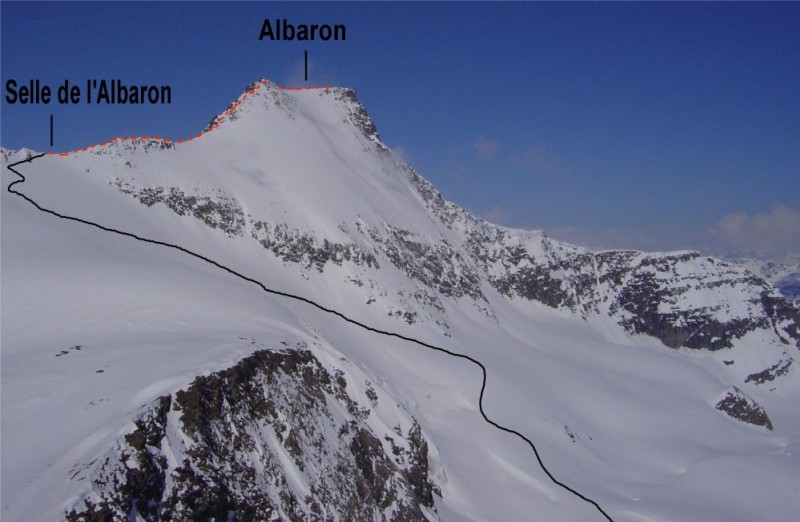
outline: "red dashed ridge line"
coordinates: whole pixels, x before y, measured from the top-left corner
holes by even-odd
[[[165,143],[184,144],[200,138],[218,128],[220,123],[232,115],[243,103],[247,99],[255,94],[255,92],[267,84],[269,80],[263,79],[253,88],[244,93],[227,109],[222,113],[216,117],[214,123],[198,134],[181,140],[172,140],[166,137],[144,135],[140,136],[116,137],[98,144],[94,144],[81,148],[77,148],[71,151],[63,152],[48,151],[47,155],[69,156],[69,155],[87,151],[121,142],[138,140],[145,141],[160,141]],[[332,89],[330,85],[313,87],[309,86],[289,87],[278,85],[279,90],[291,91],[328,90]]]

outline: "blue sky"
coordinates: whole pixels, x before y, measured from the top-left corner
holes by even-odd
[[[250,82],[263,76],[280,83],[302,83],[303,50],[308,50],[311,61],[310,83],[353,86],[375,121],[383,138],[449,198],[478,214],[510,226],[544,229],[556,237],[598,247],[658,249],[698,248],[706,252],[774,256],[800,249],[800,4],[734,3],[315,4],[243,3],[1,3],[2,80],[37,78],[48,84],[97,78],[172,85],[173,104],[158,107],[26,106],[2,104],[2,146],[49,150],[49,115],[56,117],[55,150],[66,150],[119,135],[154,134],[180,138],[197,132]],[[264,18],[285,18],[297,23],[346,23],[347,42],[270,42],[257,40]]]

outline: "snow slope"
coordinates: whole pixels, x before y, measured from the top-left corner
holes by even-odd
[[[690,253],[595,252],[551,240],[540,232],[508,230],[480,221],[449,202],[381,144],[370,119],[349,89],[285,92],[267,83],[212,132],[190,143],[118,142],[91,152],[43,157],[15,167],[28,179],[15,187],[45,208],[196,252],[279,291],[301,296],[379,329],[396,332],[476,358],[487,367],[486,412],[496,422],[523,433],[535,443],[547,467],[560,480],[599,503],[614,520],[791,520],[800,507],[800,477],[797,454],[800,432],[797,313],[764,282],[752,280],[742,268]],[[197,375],[217,373],[260,349],[303,344],[335,368],[359,367],[350,387],[363,395],[367,380],[419,424],[429,446],[430,481],[440,489],[435,512],[444,520],[603,520],[598,510],[548,480],[526,443],[485,423],[477,410],[480,370],[470,363],[419,346],[358,329],[305,304],[274,296],[191,256],[43,214],[18,197],[2,193],[2,515],[7,520],[56,519],[90,492],[91,464],[132,429],[132,419],[157,397],[187,388]],[[729,396],[764,410],[772,430],[740,412],[717,408]],[[22,155],[4,151],[4,166]],[[15,177],[3,169],[6,185]]]

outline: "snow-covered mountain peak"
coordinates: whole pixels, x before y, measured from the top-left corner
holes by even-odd
[[[246,506],[253,496],[247,477],[257,469],[275,500],[264,495],[260,513],[302,502],[298,512],[316,512],[309,490],[331,491],[381,462],[381,492],[371,513],[389,513],[394,495],[412,512],[445,519],[600,519],[543,475],[528,446],[483,422],[476,400],[481,389],[479,368],[446,353],[464,355],[484,367],[487,416],[530,437],[557,477],[598,502],[619,520],[707,520],[710,512],[727,520],[778,519],[796,503],[796,494],[751,488],[752,483],[788,483],[796,474],[799,419],[794,400],[800,392],[800,314],[767,283],[740,266],[691,252],[595,251],[551,239],[541,231],[514,230],[485,222],[450,201],[379,142],[374,124],[351,89],[288,90],[264,81],[254,84],[190,141],[139,137],[68,155],[47,155],[16,167],[26,180],[14,186],[48,215],[9,193],[4,194],[3,408],[14,422],[4,422],[3,439],[13,446],[2,478],[18,477],[2,515],[12,519],[46,519],[78,497],[125,511],[134,497],[153,510],[193,503],[192,492],[235,483],[230,505]],[[219,429],[197,430],[191,412],[206,408]],[[54,411],[78,421],[55,442],[46,437],[62,428]],[[374,328],[366,331],[324,313],[310,302]],[[133,497],[131,480],[166,484]],[[316,409],[292,408],[298,397],[319,398]],[[318,480],[338,459],[339,478]],[[378,332],[392,332],[428,343],[425,347]],[[233,436],[236,452],[213,453]],[[26,155],[2,150],[4,163]],[[265,372],[260,367],[308,370]],[[92,511],[87,501],[74,509]]]
[[[515,230],[489,224],[442,198],[436,189],[378,141],[375,126],[351,89],[332,88],[289,90],[263,80],[254,83],[210,125],[210,130],[189,141],[157,142],[138,139],[115,143],[116,154],[80,154],[43,158],[35,164],[47,172],[30,180],[29,190],[44,182],[42,198],[72,193],[73,207],[118,228],[148,230],[158,223],[156,235],[177,244],[189,235],[202,251],[215,244],[245,248],[237,262],[265,269],[265,262],[315,269],[326,285],[346,283],[336,298],[363,304],[384,301],[382,307],[368,306],[364,311],[396,317],[408,325],[427,324],[435,337],[446,334],[456,300],[468,298],[470,308],[495,321],[498,309],[520,299],[585,317],[609,317],[628,334],[653,335],[668,346],[715,349],[729,346],[748,332],[775,324],[780,337],[786,329],[792,339],[797,328],[796,310],[785,306],[765,283],[757,281],[740,268],[688,251],[652,253],[629,251],[594,251],[550,239],[543,232]],[[307,293],[309,276],[301,272],[279,283]],[[107,202],[114,212],[98,209],[97,201]],[[776,365],[783,357],[778,350],[770,359]]]
[[[208,194],[213,192],[236,196],[238,212],[250,214],[256,221],[287,224],[291,228],[309,230],[323,226],[333,239],[340,235],[340,225],[360,223],[373,227],[391,222],[405,229],[418,229],[427,217],[419,206],[407,173],[396,168],[397,161],[380,142],[374,124],[352,89],[340,88],[301,90],[284,89],[270,82],[256,82],[240,97],[210,122],[207,129],[187,139],[169,140],[154,136],[116,138],[102,145],[44,161],[56,160],[60,168],[82,172],[106,172],[103,182],[146,190],[162,187],[188,193]],[[387,202],[375,205],[377,198]]]
[[[38,152],[24,147],[18,150],[9,149],[4,147],[0,147],[0,156],[4,163],[12,163],[28,159],[39,154]]]
[[[281,86],[264,79],[248,85],[239,97],[231,102],[225,109],[211,118],[205,128],[190,136],[169,138],[155,135],[121,136],[73,150],[72,154],[86,154],[122,157],[129,153],[150,152],[158,150],[174,150],[178,146],[202,139],[206,141],[210,135],[232,133],[237,141],[246,141],[246,136],[239,136],[244,132],[253,132],[264,126],[278,127],[285,126],[287,120],[296,122],[298,126],[317,127],[323,132],[330,134],[330,130],[335,127],[345,127],[386,153],[388,149],[381,143],[374,123],[352,89],[339,87],[322,87],[290,88]],[[309,148],[314,148],[314,143],[308,143]]]
[[[380,144],[378,133],[374,123],[357,97],[354,89],[341,87],[284,87],[262,78],[262,80],[249,84],[238,99],[232,102],[227,109],[210,121],[207,130],[211,130],[224,126],[226,121],[234,122],[246,114],[256,117],[265,117],[262,111],[282,113],[289,118],[307,118],[324,125],[342,122],[354,126],[365,137],[375,143]]]

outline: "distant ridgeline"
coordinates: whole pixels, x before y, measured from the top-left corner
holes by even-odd
[[[291,24],[285,19],[264,19],[259,38],[260,41],[266,39],[274,41],[311,41],[315,40],[328,41],[332,40],[337,41],[346,41],[346,28],[344,24],[336,24],[332,26],[329,24]]]

